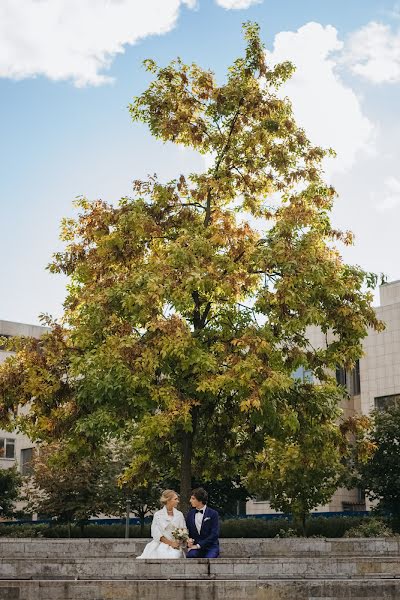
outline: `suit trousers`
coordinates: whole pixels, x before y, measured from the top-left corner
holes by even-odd
[[[186,557],[189,558],[217,558],[219,555],[219,548],[211,547],[213,548],[205,549],[197,549],[189,550],[187,553]]]

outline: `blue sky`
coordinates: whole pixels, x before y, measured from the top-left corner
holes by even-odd
[[[0,218],[0,273],[2,288],[0,299],[0,319],[37,323],[41,311],[60,316],[65,290],[65,280],[44,270],[54,251],[60,248],[58,237],[60,219],[72,213],[72,200],[79,195],[113,201],[131,192],[131,181],[156,171],[162,179],[202,168],[203,159],[190,152],[154,141],[144,127],[132,124],[126,107],[133,96],[143,91],[150,80],[140,64],[145,57],[152,57],[162,64],[177,56],[212,68],[219,78],[242,50],[241,23],[247,19],[259,22],[271,61],[290,59],[299,67],[293,80],[284,92],[291,96],[297,117],[315,142],[336,148],[339,158],[326,165],[327,176],[341,193],[332,217],[336,225],[356,232],[355,247],[343,250],[344,259],[370,270],[386,273],[391,280],[400,278],[397,244],[400,210],[399,134],[400,78],[400,3],[384,0],[211,0],[61,0],[2,0],[0,7]]]

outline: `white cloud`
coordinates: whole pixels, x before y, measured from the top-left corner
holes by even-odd
[[[76,86],[99,85],[112,80],[105,73],[117,54],[124,53],[126,45],[130,45],[147,36],[166,33],[175,26],[182,6],[194,9],[197,5],[197,0],[0,0],[0,77],[22,79],[41,75],[53,80],[71,80]],[[259,0],[216,0],[219,5],[228,9],[246,8]]]
[[[0,0],[0,77],[20,79],[42,75],[54,80],[71,80],[78,86],[102,84],[110,80],[104,73],[116,55],[124,52],[125,44],[133,44],[144,37],[154,34],[162,34],[172,29],[176,23],[181,5],[191,8],[195,8],[197,0]]]
[[[226,9],[246,9],[255,4],[259,4],[264,0],[216,0],[217,4],[222,7]]]
[[[400,206],[400,180],[392,176],[388,176],[385,181],[385,194],[382,200],[376,205],[376,209],[380,212],[386,212]]]
[[[392,31],[390,26],[374,22],[370,22],[359,30],[352,33],[349,37],[346,46],[346,50],[344,54],[344,61],[349,67],[352,72],[376,84],[383,83],[394,83],[400,81],[400,31]]]
[[[282,32],[276,35],[272,52],[268,53],[268,58],[273,64],[289,59],[297,66],[293,78],[282,87],[283,93],[291,99],[297,122],[304,128],[313,143],[326,147],[331,147],[337,152],[337,159],[327,159],[325,166],[327,173],[344,172],[353,166],[360,151],[371,153],[374,143],[374,126],[363,113],[360,100],[352,88],[340,78],[337,68],[344,43],[339,40],[337,30],[331,26],[325,27],[318,23],[310,22],[302,27],[296,32]]]

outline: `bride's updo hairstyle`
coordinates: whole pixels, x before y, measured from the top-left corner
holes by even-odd
[[[166,490],[164,490],[160,498],[160,502],[162,506],[165,506],[170,499],[175,495],[179,496],[178,495],[174,490],[168,489]]]

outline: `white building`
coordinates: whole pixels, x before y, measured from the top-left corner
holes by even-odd
[[[22,434],[14,432],[10,432],[0,429],[0,468],[10,468],[16,464],[23,475],[28,473],[34,445],[29,438]],[[27,336],[39,338],[45,332],[49,329],[45,327],[37,326],[0,320],[0,337]],[[0,345],[0,363],[3,362],[10,353],[6,351]]]
[[[360,360],[353,371],[348,373],[339,368],[336,374],[338,382],[347,388],[349,395],[349,400],[344,402],[342,407],[345,417],[355,413],[368,414],[375,408],[381,409],[393,402],[400,401],[400,280],[380,285],[380,306],[375,308],[377,317],[385,323],[386,329],[382,332],[370,330],[363,342],[364,355]],[[352,490],[340,489],[335,494],[329,504],[317,508],[314,512],[340,512],[344,510],[365,510],[365,500],[360,490]],[[247,514],[261,514],[274,512],[265,500],[247,502]],[[326,344],[325,337],[316,327],[310,331],[310,341],[314,347],[322,347]]]

